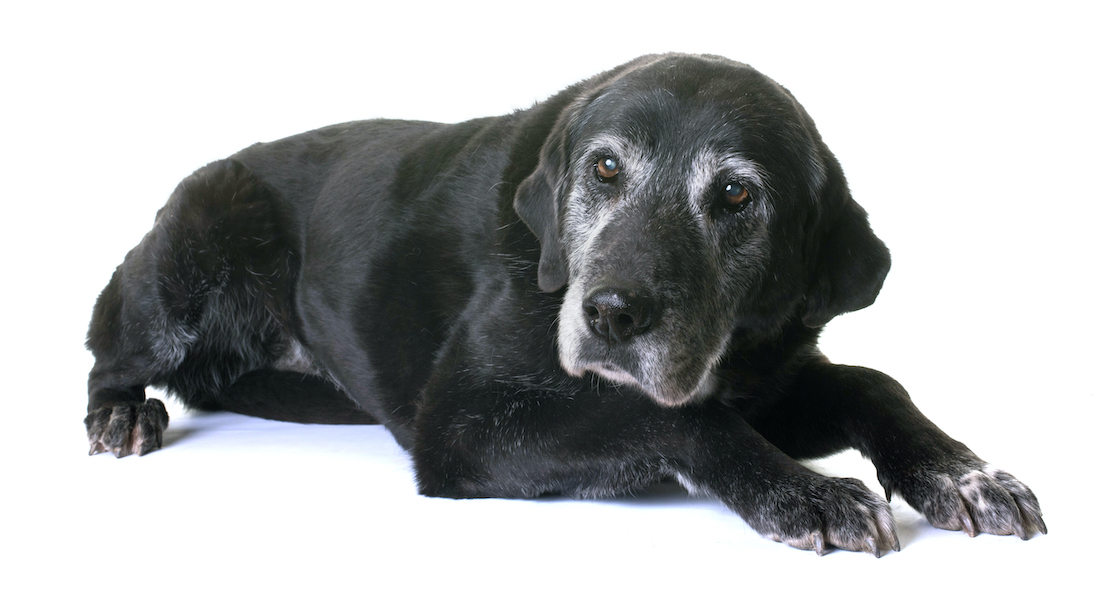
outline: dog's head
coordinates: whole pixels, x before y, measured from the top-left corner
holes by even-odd
[[[785,89],[746,65],[715,57],[665,55],[644,57],[572,88],[548,103],[558,115],[543,144],[537,166],[517,190],[514,209],[540,240],[539,287],[550,293],[566,286],[557,336],[560,363],[571,374],[595,373],[610,380],[635,386],[663,405],[678,405],[703,396],[712,388],[714,372],[736,331],[774,332],[795,319],[818,329],[836,315],[872,304],[889,269],[889,252],[869,227],[865,211],[851,199],[842,171],[802,107]]]

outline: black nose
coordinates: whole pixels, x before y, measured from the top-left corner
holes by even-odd
[[[611,342],[623,342],[646,331],[651,327],[656,311],[656,303],[649,297],[637,291],[603,287],[596,289],[589,293],[582,305],[588,326],[594,334]]]

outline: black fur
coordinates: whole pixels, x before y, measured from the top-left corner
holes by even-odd
[[[97,359],[90,375],[87,425],[92,453],[143,454],[160,447],[168,416],[159,400],[145,399],[145,386],[165,387],[188,406],[305,422],[383,423],[412,455],[422,494],[452,497],[624,494],[672,477],[694,492],[717,496],[765,536],[821,553],[831,546],[879,554],[898,545],[888,504],[857,481],[823,477],[795,462],[854,447],[875,463],[887,494],[898,493],[940,527],[1028,536],[1046,529],[1033,493],[1009,475],[991,468],[921,415],[898,383],[876,371],[831,364],[816,349],[820,328],[836,315],[872,304],[889,269],[889,254],[848,192],[843,173],[806,113],[786,90],[746,66],[715,57],[647,56],[585,81],[524,112],[452,125],[373,120],[334,126],[247,149],[200,169],[178,186],[146,238],[128,255],[96,303],[87,344]]]

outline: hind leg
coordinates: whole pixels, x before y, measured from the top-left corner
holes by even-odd
[[[206,166],[182,182],[159,214],[152,231],[127,256],[95,304],[87,345],[97,360],[89,376],[89,400],[86,424],[92,454],[109,451],[118,456],[144,454],[160,447],[168,416],[161,401],[145,398],[145,386],[165,387],[190,407],[214,408],[217,396],[243,374],[267,366],[285,351],[292,321],[289,298],[297,271],[297,258],[281,234],[275,193],[237,161],[222,161]]]
[[[318,424],[376,424],[380,422],[352,400],[330,381],[321,376],[299,372],[262,369],[242,375],[216,399],[214,409],[279,421]]]
[[[149,239],[129,254],[126,264],[117,270],[96,303],[88,338],[88,346],[97,359],[89,377],[89,393],[88,414],[85,420],[92,455],[108,451],[119,457],[135,454],[143,455],[161,446],[163,432],[168,423],[168,415],[163,403],[156,399],[146,399],[144,387],[157,377],[155,353],[148,342],[148,333],[155,319],[153,303],[137,301],[146,290],[139,286],[137,297],[124,301],[122,285],[126,273],[140,267],[141,261],[136,259]]]
[[[133,454],[143,455],[161,447],[163,442],[163,432],[167,427],[169,419],[164,403],[154,397],[139,401],[124,401],[111,406],[92,410],[84,420],[90,443],[90,455],[109,451],[117,457],[121,457]]]

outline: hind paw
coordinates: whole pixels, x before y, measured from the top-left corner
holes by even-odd
[[[162,447],[163,433],[168,424],[169,418],[164,404],[158,399],[149,399],[141,404],[119,404],[92,410],[86,418],[85,423],[90,445],[90,454],[109,452],[120,458],[132,454],[143,455]]]

